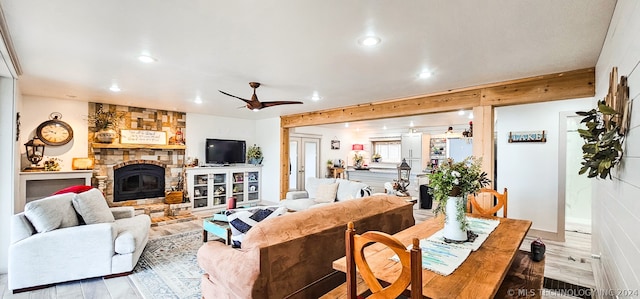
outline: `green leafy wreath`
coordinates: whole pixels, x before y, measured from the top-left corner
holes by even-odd
[[[584,117],[580,122],[585,124],[588,129],[578,129],[579,134],[586,141],[582,147],[583,155],[582,167],[579,171],[580,175],[587,173],[588,178],[597,177],[603,179],[607,178],[611,179],[611,169],[620,163],[623,155],[623,149],[624,135],[619,133],[619,124],[614,121],[615,117],[619,113],[611,107],[606,104],[605,100],[598,101],[598,107],[585,112],[581,111],[575,113]]]

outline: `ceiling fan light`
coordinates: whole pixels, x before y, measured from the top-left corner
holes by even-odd
[[[196,97],[194,101],[194,103],[198,104],[202,104],[203,102],[201,98],[200,97]]]
[[[252,108],[252,111],[257,112],[261,109],[254,108],[253,110]]]
[[[119,92],[122,90],[117,86],[119,85],[113,84],[109,89],[110,91],[115,92]]]

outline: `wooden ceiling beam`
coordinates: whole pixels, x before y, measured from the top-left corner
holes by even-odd
[[[479,106],[505,106],[595,96],[595,67],[577,70],[487,84],[407,98],[370,103],[305,113],[281,116],[281,126],[285,128],[367,120],[453,111],[461,109],[467,109]]]
[[[481,106],[492,106],[496,107],[500,106],[517,105],[550,101],[591,97],[595,96],[595,68],[584,69],[541,76],[529,78],[531,80],[516,80],[519,82],[505,82],[502,84],[490,87],[481,88],[482,98]]]

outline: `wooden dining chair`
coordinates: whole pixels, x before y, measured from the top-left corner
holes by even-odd
[[[467,206],[467,212],[473,212],[485,216],[492,216],[498,211],[502,208],[503,210],[503,218],[507,218],[507,211],[508,195],[507,188],[504,188],[504,192],[502,194],[492,189],[481,188],[475,196],[471,193],[468,197]],[[496,197],[496,203],[493,207],[489,208],[484,208],[480,205],[476,199],[476,196],[480,197],[484,194],[490,194],[492,198]]]
[[[402,243],[392,236],[382,232],[372,231],[366,232],[361,235],[356,234],[353,222],[349,222],[347,227],[346,234],[347,286],[347,298],[354,299],[358,298],[356,287],[358,282],[356,276],[356,267],[372,294],[367,298],[396,298],[400,295],[405,292],[406,288],[411,285],[411,299],[422,298],[422,257],[418,239],[414,237],[412,249],[408,250]],[[396,280],[388,286],[384,288],[376,278],[366,260],[364,253],[365,247],[373,243],[381,243],[393,250],[399,258],[402,268],[400,275]]]

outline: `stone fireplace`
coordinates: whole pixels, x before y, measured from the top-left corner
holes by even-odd
[[[163,197],[165,193],[165,165],[155,161],[141,160],[131,160],[114,166],[114,184],[113,201],[117,202],[129,200]]]
[[[164,192],[177,185],[181,174],[184,156],[184,150],[150,149],[116,149],[94,148],[94,154],[95,162],[94,171],[97,181],[93,184],[101,187],[110,206],[117,206],[139,204],[145,204],[162,202],[164,198]],[[162,181],[163,188],[154,193],[146,192],[142,192],[144,196],[126,198],[126,196],[132,195],[131,185],[137,181],[139,185],[146,180],[148,186],[152,176],[156,178],[152,180]],[[130,170],[129,165],[135,165],[139,166],[146,164],[145,168],[149,168],[156,165],[155,175],[150,175],[149,169],[139,173],[144,176],[136,178],[127,173],[124,178],[116,178],[115,173],[122,168]],[[121,190],[119,196],[125,195],[125,199],[121,198],[116,199],[116,179],[120,180],[125,179],[122,183],[127,184],[125,190]],[[162,176],[160,176],[157,167],[162,168]]]
[[[125,118],[121,123],[119,129],[161,131],[166,132],[168,140],[166,145],[132,144],[120,144],[117,139],[114,143],[108,144],[95,142],[93,131],[90,124],[89,137],[89,149],[90,157],[94,158],[94,178],[93,185],[102,190],[109,206],[134,206],[136,213],[144,213],[150,215],[153,223],[170,223],[179,218],[184,221],[191,220],[190,203],[164,204],[165,192],[177,187],[181,178],[185,157],[185,145],[175,143],[176,132],[185,132],[186,113],[95,103],[89,103],[89,114],[94,112],[100,104],[103,110],[124,112]]]

